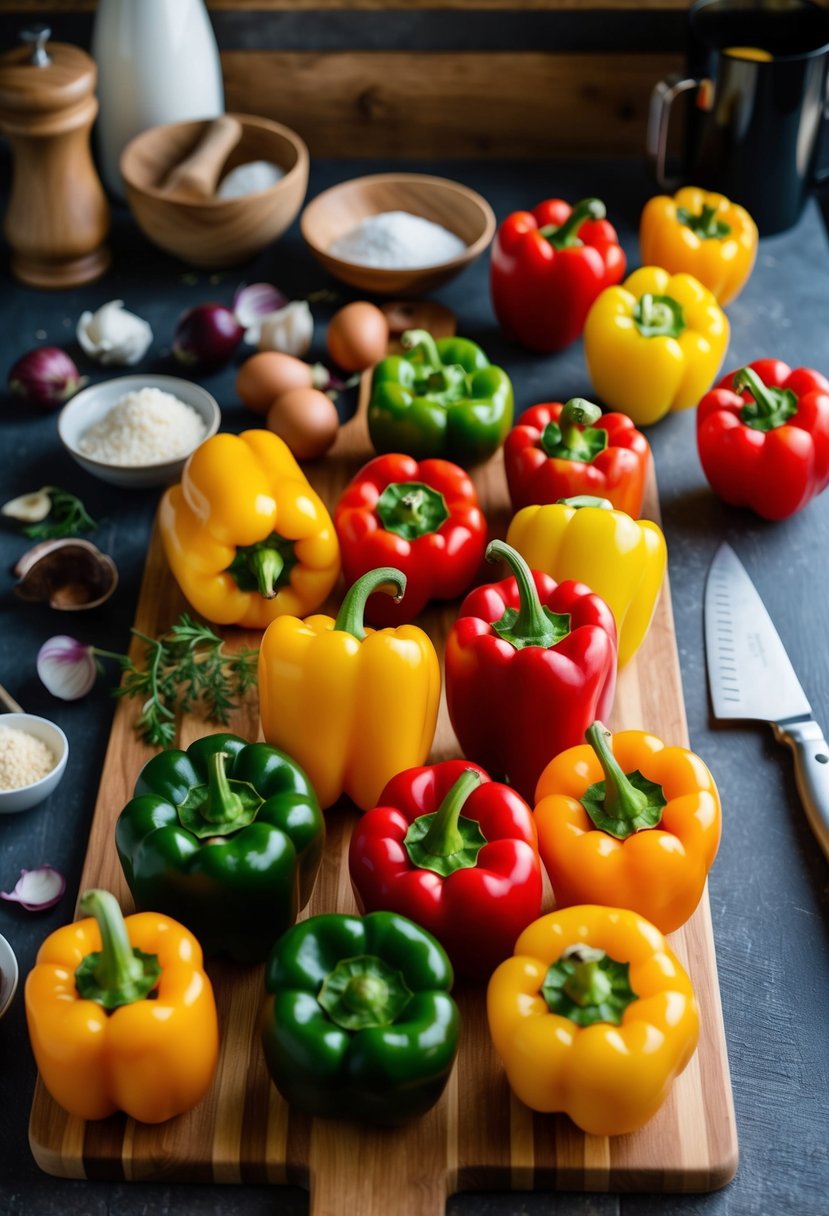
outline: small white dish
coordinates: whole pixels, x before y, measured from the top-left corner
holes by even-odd
[[[189,452],[171,461],[140,465],[117,465],[93,459],[79,448],[81,437],[126,395],[144,388],[155,388],[173,395],[197,411],[205,423],[204,440],[217,433],[221,418],[220,409],[214,397],[201,386],[182,378],[164,375],[140,374],[120,377],[89,386],[70,399],[58,415],[58,432],[61,442],[78,464],[91,474],[110,484],[131,488],[145,488],[170,484],[179,479]]]
[[[19,974],[17,959],[8,941],[0,934],[0,1019],[6,1013],[12,1002],[18,986]]]
[[[68,741],[63,731],[56,725],[47,719],[27,713],[0,713],[0,725],[26,732],[43,741],[51,750],[56,758],[56,764],[46,776],[28,785],[10,790],[0,789],[0,814],[14,813],[30,809],[40,803],[54,791],[62,777],[67,763],[69,748]]]

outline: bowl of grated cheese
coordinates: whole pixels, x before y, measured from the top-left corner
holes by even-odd
[[[66,736],[59,727],[47,719],[27,713],[5,713],[0,716],[0,813],[14,813],[32,808],[50,795],[60,782],[66,766],[69,748]]]
[[[106,482],[124,487],[144,488],[169,484],[179,479],[186,460],[193,450],[218,431],[221,415],[216,399],[201,386],[177,377],[161,375],[132,375],[112,379],[83,389],[64,406],[58,418],[58,434],[65,448],[86,471]]]

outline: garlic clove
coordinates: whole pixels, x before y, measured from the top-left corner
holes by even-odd
[[[14,571],[19,580],[15,588],[16,595],[27,602],[48,602],[53,609],[64,611],[88,610],[106,602],[113,594],[118,584],[118,570],[111,557],[86,540],[72,538],[44,541],[27,551],[19,560]]]
[[[104,365],[133,364],[138,362],[148,350],[153,338],[151,327],[145,320],[126,310],[122,300],[113,300],[103,305],[94,313],[86,311],[81,315],[76,328],[77,339],[84,352],[91,358]]]
[[[258,351],[274,351],[302,358],[308,351],[312,342],[314,326],[313,318],[309,304],[304,300],[294,300],[281,309],[261,319]]]
[[[36,523],[41,522],[49,515],[52,505],[51,498],[49,493],[50,487],[42,487],[40,490],[19,496],[5,503],[0,509],[0,515],[25,523]]]

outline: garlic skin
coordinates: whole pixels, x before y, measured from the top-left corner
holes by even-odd
[[[103,305],[94,313],[86,311],[81,315],[76,328],[76,337],[85,354],[103,365],[129,365],[137,363],[144,355],[152,342],[153,335],[150,325],[143,319],[124,309],[123,300],[113,300]]]
[[[281,309],[261,319],[258,351],[274,351],[301,358],[305,355],[311,346],[314,326],[312,314],[307,301],[297,300],[291,302]]]
[[[50,487],[45,487],[39,490],[19,496],[5,503],[0,509],[0,514],[20,522],[29,523],[35,523],[42,522],[50,513],[52,506],[51,498],[48,491]]]

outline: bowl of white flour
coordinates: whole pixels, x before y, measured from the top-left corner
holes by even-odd
[[[484,198],[463,184],[439,177],[408,173],[386,173],[352,179],[326,190],[308,204],[301,217],[301,234],[318,261],[337,279],[370,293],[419,295],[446,282],[472,263],[489,245],[497,228],[493,211]]]

